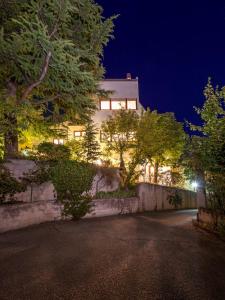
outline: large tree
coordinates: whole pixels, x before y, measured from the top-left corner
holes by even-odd
[[[127,110],[122,109],[116,112],[105,121],[102,125],[102,136],[106,145],[106,149],[108,153],[118,154],[119,160],[120,173],[122,185],[127,186],[132,180],[134,178],[136,166],[141,162],[141,156],[137,154],[139,147],[138,149],[137,131],[139,120],[139,116],[135,111]]]
[[[154,165],[154,177],[153,179],[154,183],[158,183],[158,170],[160,166],[164,165],[171,166],[177,163],[182,153],[185,141],[185,134],[183,129],[183,125],[177,121],[173,113],[166,113],[160,114],[156,111],[151,111],[148,109],[142,116],[139,125],[137,134],[139,142],[139,146],[145,158]]]
[[[13,156],[18,150],[18,134],[26,127],[35,122],[44,122],[43,113],[47,111],[47,115],[53,121],[75,120],[79,118],[87,118],[95,107],[90,97],[98,90],[98,82],[104,72],[101,62],[104,47],[110,39],[113,29],[113,17],[105,20],[102,15],[102,8],[92,0],[12,0],[6,1],[0,0],[0,120],[1,130],[0,134],[4,135],[6,156]]]
[[[195,126],[190,124],[194,136],[190,140],[188,150],[186,153],[184,161],[187,173],[197,179],[203,189],[205,188],[208,196],[208,199],[212,207],[221,209],[221,210],[225,211],[225,99],[225,89],[219,90],[218,88],[214,89],[210,80],[210,78],[204,90],[205,101],[202,108],[195,108],[202,121],[202,126]]]
[[[92,120],[88,121],[85,127],[85,134],[81,143],[82,147],[82,149],[81,153],[85,162],[89,163],[93,163],[94,162],[99,158],[100,154],[100,145],[97,139],[97,133],[98,133],[97,129]]]

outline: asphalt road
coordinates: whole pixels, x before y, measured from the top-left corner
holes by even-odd
[[[0,300],[53,299],[73,299],[77,300],[114,299],[155,299],[159,300],[182,299],[221,300],[225,299],[225,243],[210,235],[192,227],[191,220],[195,215],[197,211],[177,211],[113,217],[85,220],[77,222],[64,222],[44,224],[0,235]]]

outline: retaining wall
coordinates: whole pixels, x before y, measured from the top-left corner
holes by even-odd
[[[223,214],[219,211],[213,211],[209,209],[204,208],[200,208],[198,209],[197,218],[197,222],[201,225],[211,228],[216,229],[218,224],[221,222],[224,222],[225,224],[225,215]]]
[[[137,190],[139,197],[126,198],[122,199],[103,199],[93,200],[93,207],[91,212],[84,217],[86,218],[97,217],[114,215],[134,213],[147,211],[173,209],[173,207],[169,204],[167,196],[176,190],[162,186],[158,186],[144,183],[138,185]],[[53,221],[62,219],[62,206],[54,201],[39,201],[31,203],[16,204],[10,205],[4,205],[0,206],[0,232],[17,229],[31,225],[37,224],[48,221]],[[196,208],[196,194],[192,192],[184,190],[178,190],[181,194],[183,201],[181,209]]]
[[[49,221],[60,220],[61,218],[61,206],[53,201],[38,201],[40,202],[26,203],[20,204],[4,205],[0,206],[0,232],[3,232],[16,229],[22,228],[28,226],[45,222]]]
[[[173,194],[177,191],[182,198],[182,205],[178,207],[181,209],[192,209],[197,208],[197,194],[194,192],[188,190],[180,189],[169,187],[158,185],[146,183],[140,183],[137,187],[137,194],[140,199],[141,202],[143,207],[143,211],[151,211],[164,210],[173,209],[175,208],[171,205],[170,205],[168,200],[168,196]]]
[[[106,192],[114,191],[118,189],[120,185],[120,180],[119,173],[118,169],[114,168],[107,168],[99,167],[95,176],[93,180],[92,187],[89,193],[92,196],[101,191]],[[14,197],[16,200],[24,202],[32,202],[37,201],[56,200],[56,193],[53,184],[50,182],[46,182],[40,185],[33,184],[28,186],[25,192],[17,193]],[[18,180],[20,180],[25,176],[38,168],[35,162],[31,160],[14,159],[10,159],[4,164],[6,168],[10,171],[11,175]]]

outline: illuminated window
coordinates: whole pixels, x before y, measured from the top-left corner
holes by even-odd
[[[126,109],[126,100],[112,100],[111,102],[111,106],[112,110]]]
[[[136,99],[127,99],[127,109],[130,110],[136,110],[137,108],[137,103]]]
[[[85,132],[83,131],[74,131],[74,137],[77,138],[83,137],[85,134]]]
[[[62,139],[54,139],[53,142],[54,144],[59,145],[59,144],[62,145],[64,144],[64,140]]]
[[[100,109],[103,110],[109,110],[110,108],[110,100],[101,100],[100,103]]]

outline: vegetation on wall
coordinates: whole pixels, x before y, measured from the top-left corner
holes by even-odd
[[[9,170],[2,165],[0,163],[0,204],[7,203],[9,203],[15,200],[13,196],[17,193],[24,192],[26,189],[26,184],[25,186],[24,182],[20,182],[13,177],[11,175],[9,171]]]
[[[182,205],[182,198],[180,194],[176,189],[175,192],[170,193],[168,196],[168,200],[170,205],[174,206],[175,210],[176,209],[180,206]]]

